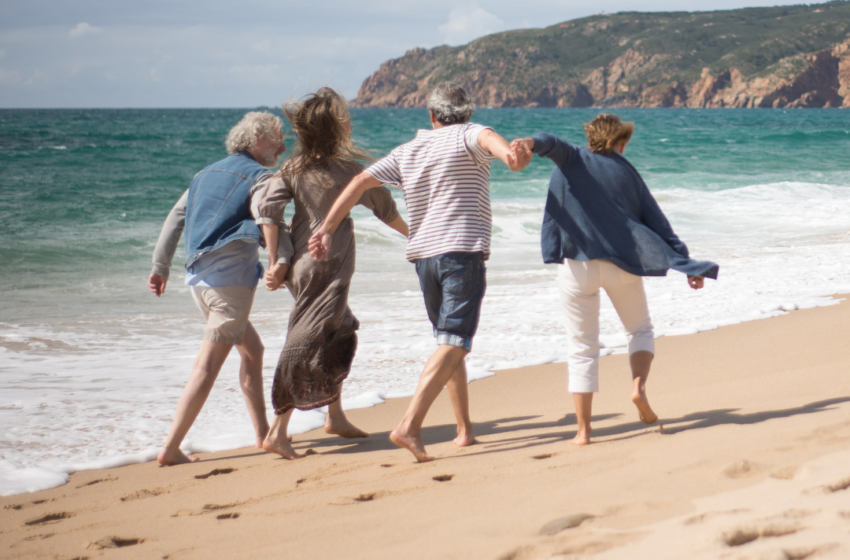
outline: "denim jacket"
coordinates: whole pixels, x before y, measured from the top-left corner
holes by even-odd
[[[252,188],[261,176],[268,174],[268,170],[257,162],[246,152],[239,152],[205,168],[196,175],[189,187],[185,221],[186,265],[187,269],[200,257],[237,239],[252,239],[261,244],[263,240],[262,232],[254,220],[251,211],[251,200]]]

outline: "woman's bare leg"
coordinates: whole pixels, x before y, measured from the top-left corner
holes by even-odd
[[[285,413],[276,416],[263,443],[263,449],[269,452],[278,454],[287,459],[291,460],[303,458],[291,447],[287,431],[289,421],[293,412],[293,408]]]
[[[340,436],[344,438],[366,438],[369,434],[351,424],[345,415],[341,405],[341,397],[334,402],[328,405],[328,412],[324,429],[326,433]],[[342,384],[340,384],[340,395],[342,391]]]
[[[657,421],[658,417],[654,412],[650,406],[646,394],[646,383],[654,356],[654,354],[648,351],[638,351],[630,354],[630,364],[632,372],[633,382],[633,393],[631,399],[637,408],[642,422],[648,425]]]
[[[572,444],[582,446],[590,443],[591,429],[592,403],[593,393],[573,393],[574,405],[575,405],[578,429],[577,434],[571,442]]]

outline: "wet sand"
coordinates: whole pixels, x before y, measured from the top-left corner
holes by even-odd
[[[657,339],[657,355],[648,386],[650,400],[663,425],[643,426],[631,401],[627,355],[614,355],[601,359],[601,392],[595,398],[593,444],[578,448],[568,443],[575,434],[575,418],[566,385],[566,365],[554,364],[504,371],[469,385],[478,445],[456,448],[453,417],[446,394],[439,398],[426,421],[423,439],[435,462],[417,465],[411,454],[392,445],[387,438],[409,401],[397,398],[375,408],[350,411],[350,420],[373,435],[364,440],[345,440],[316,431],[295,436],[294,448],[310,456],[292,463],[253,448],[201,455],[201,462],[167,469],[152,463],[74,474],[65,486],[36,493],[0,498],[0,558],[224,558],[484,558],[521,560],[547,558],[848,558],[850,549],[850,302],[794,312],[781,317],[734,325],[699,334]]]

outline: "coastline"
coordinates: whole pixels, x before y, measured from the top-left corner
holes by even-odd
[[[568,444],[576,428],[562,363],[507,370],[470,384],[470,401],[479,444],[462,450],[453,446],[453,418],[447,397],[442,394],[429,414],[423,434],[428,449],[439,460],[418,465],[407,451],[396,448],[385,438],[407,406],[408,398],[390,399],[382,406],[350,411],[351,421],[373,434],[365,440],[341,440],[316,430],[295,437],[294,446],[301,454],[311,448],[316,454],[291,463],[251,448],[202,455],[199,463],[166,469],[151,463],[73,473],[68,484],[45,491],[0,498],[0,548],[8,558],[97,557],[119,553],[128,558],[252,558],[284,551],[321,557],[370,558],[578,558],[601,552],[617,558],[625,544],[645,557],[676,557],[677,548],[663,548],[667,535],[695,557],[714,557],[725,552],[801,550],[807,547],[825,557],[850,552],[848,507],[833,505],[849,490],[835,489],[850,475],[845,466],[850,434],[850,353],[844,332],[850,321],[850,302],[838,303],[688,335],[659,338],[648,394],[665,427],[643,427],[628,399],[630,378],[625,354],[602,357],[600,371],[602,387],[594,402],[594,444],[582,449]],[[790,517],[770,521],[760,503],[779,503]],[[736,530],[756,532],[754,540],[733,546],[723,539]],[[577,513],[595,516],[575,527],[542,536],[577,521]],[[797,527],[784,535],[769,535],[766,526]]]

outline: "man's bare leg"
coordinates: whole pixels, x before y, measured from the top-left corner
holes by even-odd
[[[242,344],[236,347],[241,356],[240,373],[240,383],[249,414],[255,429],[256,437],[255,447],[260,450],[269,430],[269,426],[265,406],[262,370],[263,362],[264,347],[258,334],[249,321],[243,339]]]
[[[291,409],[283,414],[275,416],[274,420],[261,447],[268,452],[275,453],[289,460],[293,460],[303,458],[292,448],[287,432],[288,424],[294,409]]]
[[[637,408],[642,422],[648,425],[652,424],[658,420],[658,416],[653,411],[648,402],[645,385],[649,374],[654,354],[648,351],[638,351],[630,354],[630,364],[632,372],[633,382],[633,393],[631,399]]]
[[[587,445],[590,443],[591,429],[592,403],[593,393],[573,393],[574,405],[575,405],[578,429],[577,433],[571,443],[580,446]]]
[[[176,413],[164,446],[158,457],[158,462],[164,466],[168,466],[197,461],[195,456],[186,456],[180,449],[181,443],[197,417],[207,399],[220,370],[233,345],[210,341],[205,339],[202,344],[193,366],[192,372],[178,402]]]
[[[468,386],[467,371],[465,365],[465,360],[462,360],[459,365],[454,374],[446,384],[456,418],[457,422],[457,438],[453,439],[457,446],[463,447],[469,446],[475,443],[472,424],[469,411]]]
[[[440,345],[431,357],[422,372],[418,386],[411,402],[403,418],[397,427],[391,432],[389,437],[392,442],[411,451],[420,463],[435,460],[425,450],[421,437],[421,428],[430,407],[448,381],[454,374],[468,352],[463,348],[447,345]]]
[[[344,438],[364,438],[370,435],[349,422],[341,406],[341,397],[334,402],[328,405],[328,412],[324,429],[326,433],[340,436]],[[342,384],[340,384],[340,395],[342,391]]]

